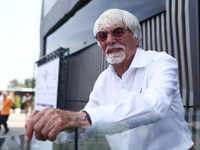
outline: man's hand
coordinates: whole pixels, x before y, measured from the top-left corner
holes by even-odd
[[[74,112],[63,110],[51,108],[47,107],[49,108],[46,108],[41,111],[34,111],[30,116],[25,125],[26,130],[25,137],[26,141],[30,141],[32,137],[34,130],[35,132],[36,139],[46,141],[44,140],[48,140],[52,141],[55,140],[57,135],[62,131],[66,130],[67,129],[71,129],[75,127],[86,126],[92,125],[89,122],[86,117],[86,112]]]

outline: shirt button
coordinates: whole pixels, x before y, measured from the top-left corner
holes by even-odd
[[[124,89],[125,89],[125,86],[121,87]]]
[[[124,137],[126,137],[126,134],[124,134]]]

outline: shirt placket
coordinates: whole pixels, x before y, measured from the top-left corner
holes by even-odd
[[[120,94],[121,96],[127,93],[127,89],[126,85],[127,85],[124,78],[120,79],[120,85],[119,90],[120,88]]]
[[[126,132],[125,132],[121,134],[122,143],[123,147],[123,150],[128,150],[128,138],[127,140],[128,136]]]

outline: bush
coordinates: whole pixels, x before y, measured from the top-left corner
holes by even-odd
[[[21,108],[21,101],[22,99],[20,95],[15,95],[15,108]]]

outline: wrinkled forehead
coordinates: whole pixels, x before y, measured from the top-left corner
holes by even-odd
[[[111,31],[116,28],[119,27],[126,28],[124,24],[120,22],[121,23],[115,23],[103,24],[98,26],[98,31],[96,32],[101,31]]]

